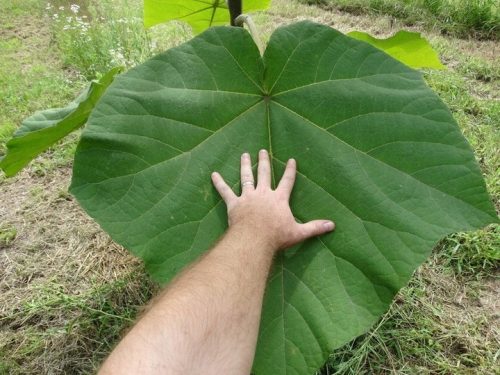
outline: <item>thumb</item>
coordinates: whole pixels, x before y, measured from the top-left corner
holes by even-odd
[[[315,220],[302,224],[298,224],[300,225],[300,229],[302,240],[304,240],[311,237],[320,235],[329,232],[333,231],[335,228],[335,223],[331,221],[327,220]]]

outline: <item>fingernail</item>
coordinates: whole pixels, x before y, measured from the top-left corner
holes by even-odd
[[[267,150],[263,149],[262,150],[261,148],[260,153],[265,154],[267,153]]]
[[[332,231],[333,230],[335,226],[333,222],[329,221],[325,222],[323,224],[324,229],[328,231]]]
[[[249,157],[249,153],[246,152],[242,154],[242,158],[248,158]]]

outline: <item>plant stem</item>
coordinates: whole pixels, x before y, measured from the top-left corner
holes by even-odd
[[[244,14],[240,14],[236,19],[235,22],[237,26],[243,26],[243,24],[246,24],[251,35],[261,54],[262,55],[264,51],[263,45],[256,27],[252,19],[249,15]]]
[[[227,2],[230,14],[230,22],[231,26],[243,26],[241,25],[237,25],[236,23],[236,19],[242,12],[242,0],[227,0]]]

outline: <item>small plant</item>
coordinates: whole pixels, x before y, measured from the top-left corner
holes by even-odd
[[[1,225],[0,226],[0,249],[5,246],[8,246],[15,238],[17,234],[17,230],[14,227],[3,224]]]
[[[85,7],[75,4],[68,6],[58,6],[48,3],[46,7],[46,15],[52,19],[52,31],[55,41],[65,57],[64,63],[69,67],[77,69],[86,79],[95,79],[105,72],[116,66],[122,66],[129,68],[139,64],[149,58],[156,52],[150,36],[144,28],[140,15],[127,10],[135,9],[128,4],[134,0],[121,0],[121,7],[115,7],[107,2],[91,4]],[[114,10],[119,8],[123,12],[118,13]]]

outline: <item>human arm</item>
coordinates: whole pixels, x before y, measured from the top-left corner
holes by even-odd
[[[288,162],[283,177],[275,191],[271,187],[271,168],[268,153],[262,150],[259,154],[258,183],[254,188],[250,157],[245,153],[241,159],[242,195],[237,197],[217,172],[212,174],[213,183],[227,205],[229,228],[220,241],[205,255],[181,273],[159,297],[148,311],[119,344],[101,368],[100,374],[189,374],[193,373],[241,375],[250,373],[255,351],[265,286],[271,264],[275,253],[313,236],[333,230],[333,223],[325,220],[318,220],[303,224],[296,223],[288,203],[295,180],[296,166],[294,159]]]

